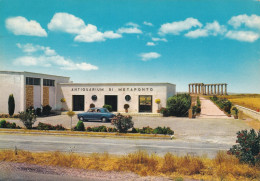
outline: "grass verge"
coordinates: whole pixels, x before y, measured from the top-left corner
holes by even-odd
[[[133,172],[142,176],[165,176],[173,178],[182,177],[207,180],[244,180],[242,181],[250,180],[260,180],[260,169],[256,167],[252,167],[246,164],[239,163],[238,159],[223,152],[219,152],[213,160],[205,157],[188,156],[179,157],[172,154],[168,153],[161,157],[155,154],[150,155],[144,151],[140,151],[123,156],[117,156],[106,153],[101,154],[95,153],[88,155],[82,155],[74,153],[48,152],[31,152],[19,150],[20,151],[2,150],[0,153],[0,161],[14,162],[44,165],[67,167],[73,168],[88,169],[107,171],[128,171]]]

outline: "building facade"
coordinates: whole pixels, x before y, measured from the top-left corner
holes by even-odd
[[[128,112],[139,113],[156,113],[159,107],[166,107],[166,102],[169,97],[176,94],[176,87],[174,84],[166,83],[71,83],[69,77],[58,76],[26,72],[22,72],[0,71],[0,85],[1,89],[0,100],[0,113],[8,113],[8,98],[10,94],[14,95],[16,106],[15,113],[22,111],[31,106],[37,108],[42,106],[49,105],[55,110],[87,111],[92,103],[96,107],[102,107],[106,104],[112,106],[113,112],[125,112],[124,105],[128,103],[129,107]],[[160,99],[161,102],[159,106],[155,102],[156,99]],[[64,102],[60,100],[66,100]]]

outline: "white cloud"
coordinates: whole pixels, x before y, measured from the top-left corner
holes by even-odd
[[[155,43],[153,42],[147,42],[147,44],[145,45],[150,46],[155,46]]]
[[[208,31],[204,29],[196,29],[198,30],[191,31],[185,34],[185,36],[191,38],[206,37],[208,36]]]
[[[153,24],[149,22],[145,21],[144,20],[143,24],[149,26],[153,26]]]
[[[150,52],[148,53],[142,53],[139,55],[143,61],[147,61],[152,59],[156,59],[162,56],[156,52]]]
[[[260,16],[254,14],[250,16],[249,16],[245,14],[242,15],[234,16],[227,22],[231,25],[236,28],[240,27],[243,24],[248,27],[251,28],[256,28],[260,30]]]
[[[79,34],[86,26],[83,20],[71,14],[65,13],[56,13],[53,17],[48,25],[48,29],[52,31],[59,31],[69,33]]]
[[[130,22],[125,25],[128,27],[123,27],[118,29],[117,32],[117,33],[124,34],[122,33],[131,34],[142,34],[143,32],[138,28],[139,26],[138,24],[131,22]]]
[[[139,25],[135,23],[131,22],[127,22],[129,23],[126,23],[126,26],[139,27]]]
[[[154,41],[158,41],[167,42],[167,39],[165,38],[158,38],[152,37],[153,42]]]
[[[256,41],[259,37],[260,36],[256,33],[251,31],[228,31],[225,36],[228,38],[240,41],[248,42],[252,42]]]
[[[121,27],[123,28],[119,28],[117,31],[117,33],[124,34],[122,33],[131,34],[142,34],[142,31],[136,27]]]
[[[29,44],[31,43],[23,44],[18,43],[16,44],[18,48],[22,49],[23,52],[31,54],[32,53],[39,51],[43,51],[45,55],[49,56],[56,55],[56,54],[55,50],[53,50],[49,47],[44,47],[44,46]]]
[[[19,16],[18,16],[16,17],[7,18],[5,22],[6,26],[7,29],[16,35],[36,36],[43,37],[47,37],[47,33],[46,32],[37,21],[33,20],[28,21],[26,18]]]
[[[185,36],[191,38],[206,37],[210,35],[215,36],[219,35],[217,34],[222,34],[227,31],[226,30],[225,26],[221,25],[216,21],[215,21],[211,23],[207,23],[205,27],[204,28],[196,29],[198,30],[189,31],[189,32],[185,34]]]
[[[123,36],[121,35],[112,31],[105,31],[104,33],[99,31],[98,30],[96,26],[91,24],[86,25],[84,21],[82,19],[75,16],[71,14],[65,13],[56,13],[48,25],[49,30],[53,31],[57,31],[64,32],[76,35],[74,39],[74,41],[83,42],[95,42],[104,41],[107,39],[113,39],[120,38]]]
[[[193,18],[188,18],[183,21],[178,21],[170,23],[162,24],[159,30],[159,34],[163,35],[168,34],[179,35],[180,33],[180,32],[191,29],[193,27],[202,27],[202,25],[197,19]]]
[[[41,45],[26,44],[24,45],[18,44],[16,45],[29,55],[24,56],[16,58],[13,63],[14,65],[21,66],[38,66],[43,67],[58,66],[62,69],[71,70],[86,70],[84,71],[93,70],[98,70],[98,67],[94,65],[84,62],[74,62],[70,59],[64,58],[64,57],[57,54],[54,50],[49,47],[39,46]],[[31,55],[31,53],[34,53],[38,51],[42,54],[38,55]]]

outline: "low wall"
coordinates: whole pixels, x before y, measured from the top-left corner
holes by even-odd
[[[243,111],[243,113],[254,119],[256,119],[260,121],[260,112],[257,112],[253,110],[247,108],[237,105],[235,105],[238,109],[239,110]]]

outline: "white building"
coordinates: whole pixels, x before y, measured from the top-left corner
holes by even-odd
[[[124,105],[128,103],[129,107],[128,112],[138,113],[147,112],[156,113],[158,109],[158,106],[155,102],[156,98],[161,100],[160,107],[166,107],[167,98],[176,94],[176,87],[174,84],[166,83],[71,83],[69,77],[58,76],[43,74],[27,72],[0,71],[0,113],[8,113],[8,98],[10,94],[14,94],[15,104],[15,113],[22,111],[31,106],[37,108],[46,105],[50,105],[55,110],[60,110],[87,111],[92,103],[97,107],[101,107],[105,104],[111,105],[114,112],[125,112]],[[62,103],[60,99],[65,98],[66,102]]]

